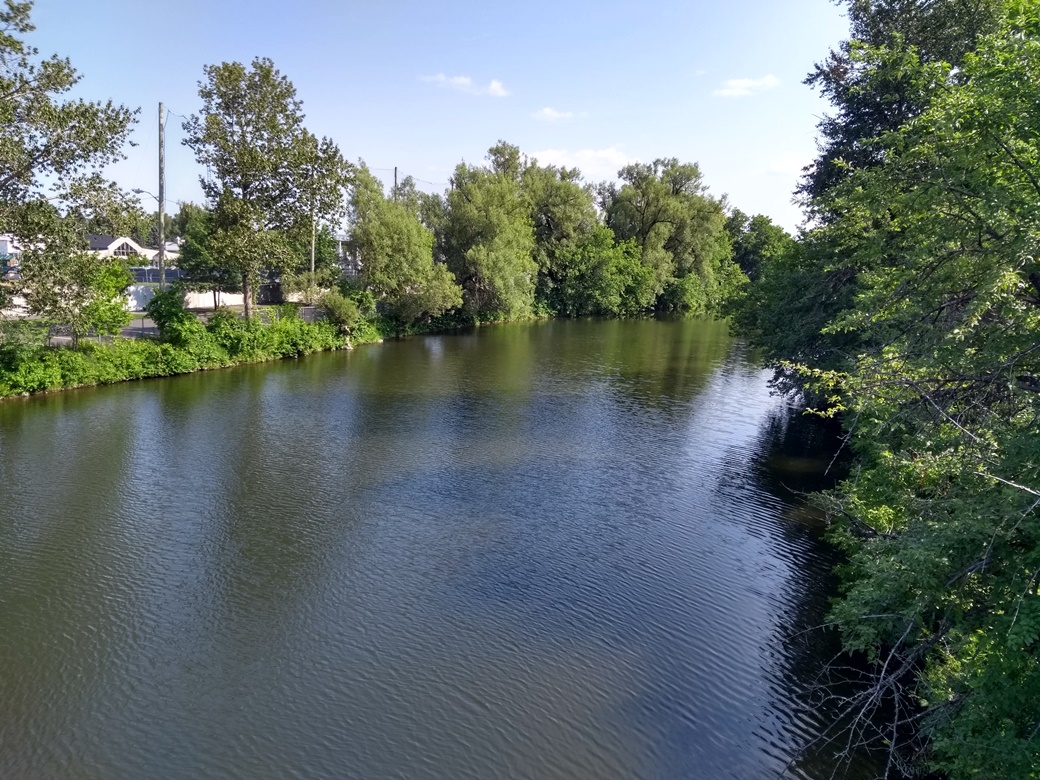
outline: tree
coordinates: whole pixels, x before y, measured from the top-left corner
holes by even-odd
[[[554,263],[555,283],[552,292],[552,302],[557,313],[567,316],[628,316],[644,313],[651,309],[655,299],[653,270],[640,261],[641,249],[633,239],[617,245],[612,231],[604,226],[598,226],[584,239],[559,249]]]
[[[806,171],[798,190],[809,221],[798,248],[770,266],[750,289],[736,316],[743,333],[780,367],[792,362],[824,370],[851,369],[853,356],[872,346],[864,340],[871,336],[863,332],[825,330],[825,325],[849,310],[858,294],[863,268],[855,248],[863,241],[862,226],[849,221],[842,211],[835,211],[827,193],[855,173],[880,165],[888,152],[881,139],[922,113],[938,93],[962,78],[958,67],[982,35],[994,30],[1000,15],[1000,0],[938,0],[926,3],[897,0],[847,0],[851,27],[849,36],[805,80],[830,100],[834,110],[818,124],[820,155]],[[777,374],[785,386],[805,389],[799,375],[781,367]],[[834,221],[842,223],[842,230],[813,230]]]
[[[351,242],[361,261],[361,283],[383,303],[389,316],[404,327],[426,316],[435,316],[462,304],[462,292],[448,268],[433,261],[434,236],[419,221],[406,202],[388,201],[383,195],[382,185],[363,164],[356,172],[350,201],[352,216]]]
[[[28,249],[21,258],[21,282],[0,284],[0,304],[6,305],[15,291],[25,294],[31,311],[36,314],[54,313],[44,302],[55,298],[53,286],[85,292],[95,277],[76,255],[77,271],[63,272],[59,250],[70,255],[86,248],[84,225],[60,219],[54,203],[89,219],[103,219],[129,212],[133,199],[102,178],[100,172],[106,165],[120,159],[136,112],[112,103],[60,99],[81,80],[69,61],[55,56],[40,60],[38,50],[21,39],[35,29],[30,20],[31,3],[6,0],[0,10],[0,225],[22,238]],[[67,310],[79,318],[83,299]]]
[[[464,307],[475,318],[485,320],[528,316],[533,310],[535,284],[538,268],[532,257],[534,238],[528,206],[522,197],[518,172],[512,170],[509,155],[496,160],[492,149],[491,168],[459,164],[453,176],[453,188],[447,195],[448,210],[444,224],[441,244],[446,262],[463,288]]]
[[[880,140],[879,164],[857,170],[826,193],[825,210],[837,217],[817,230],[819,241],[841,246],[858,273],[855,297],[823,327],[827,333],[857,337],[845,371],[803,370],[817,388],[847,413],[861,462],[852,479],[825,501],[839,521],[834,535],[851,556],[843,574],[843,594],[832,615],[848,649],[862,651],[876,662],[870,687],[851,702],[858,708],[854,739],[871,740],[888,752],[893,773],[908,758],[920,758],[952,779],[983,777],[1004,780],[1040,776],[1040,515],[1040,363],[1036,335],[1040,330],[1040,269],[1036,249],[1040,226],[1040,130],[1040,8],[1011,1],[999,33],[982,37],[956,70],[943,63],[913,62],[914,78],[944,84],[924,111]],[[870,734],[871,715],[887,717],[878,733]]]
[[[834,49],[823,63],[817,63],[805,82],[815,87],[833,104],[834,111],[819,122],[820,155],[807,172],[799,189],[812,216],[826,221],[829,217],[814,200],[845,177],[849,171],[879,164],[881,149],[875,141],[886,132],[896,130],[927,107],[935,85],[920,80],[921,71],[913,67],[908,57],[927,63],[943,62],[957,67],[981,36],[994,30],[999,18],[1001,0],[937,0],[925,3],[902,0],[845,0],[850,20],[850,38]]]
[[[47,235],[47,241],[30,244],[24,249],[21,259],[21,290],[29,310],[46,321],[70,326],[74,342],[93,331],[99,334],[116,334],[130,322],[131,316],[125,305],[125,293],[133,279],[122,258],[104,258],[80,248],[82,239],[74,223],[63,219],[50,204],[33,204],[22,212],[22,223],[34,228],[33,235]]]
[[[534,230],[534,258],[539,270],[536,294],[539,303],[553,312],[558,311],[555,289],[560,282],[565,262],[564,255],[569,255],[580,246],[595,242],[595,236],[600,226],[591,189],[581,185],[580,170],[553,166],[540,166],[535,159],[525,165],[521,173],[522,193],[528,205]]]
[[[623,185],[600,185],[599,196],[606,220],[619,242],[634,240],[641,248],[641,261],[653,270],[655,290],[659,308],[694,313],[708,311],[718,306],[739,284],[741,275],[731,262],[732,251],[725,228],[726,219],[722,202],[708,196],[698,167],[694,164],[681,164],[675,158],[655,160],[652,164],[633,163],[618,172]]]
[[[283,284],[305,293],[308,302],[313,302],[318,289],[333,287],[340,273],[333,230],[339,225],[346,213],[344,191],[352,177],[352,168],[342,157],[337,146],[328,138],[318,139],[306,130],[300,147],[303,155],[301,162],[306,177],[303,191],[299,194],[301,210],[307,213],[306,219],[286,228],[286,232],[295,262],[282,267]]]
[[[120,158],[136,113],[114,103],[59,99],[79,82],[80,78],[69,61],[56,55],[44,60],[38,59],[39,50],[26,44],[20,37],[35,30],[30,20],[31,3],[5,0],[0,16],[0,224],[18,228],[20,207],[40,199],[46,189],[52,201],[68,204],[91,212],[103,210],[114,202],[123,202],[123,194],[101,179],[99,171]]]
[[[347,182],[347,166],[334,143],[325,138],[319,141],[304,129],[302,106],[290,81],[277,70],[269,59],[257,58],[249,68],[235,62],[206,67],[198,89],[204,108],[185,122],[185,143],[195,151],[198,162],[212,172],[212,178],[202,177],[200,183],[214,211],[216,230],[212,250],[225,267],[241,276],[247,318],[251,313],[253,292],[260,270],[292,263],[292,251],[284,236],[287,230],[333,218],[341,207],[334,195]]]
[[[211,245],[215,231],[214,217],[209,210],[192,203],[183,203],[174,219],[174,226],[183,240],[178,261],[181,281],[188,290],[212,291],[214,310],[218,307],[220,292],[236,292],[240,290],[240,277],[229,271],[213,253]]]
[[[772,264],[792,251],[794,247],[794,240],[784,229],[776,225],[765,215],[750,217],[738,209],[734,209],[726,221],[726,228],[734,252],[733,260],[750,281],[757,281],[764,266]]]

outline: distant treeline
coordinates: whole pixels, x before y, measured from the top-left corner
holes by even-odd
[[[541,165],[504,141],[489,149],[486,166],[458,165],[445,194],[422,193],[408,177],[388,193],[363,163],[349,164],[332,138],[318,138],[305,128],[303,107],[291,82],[266,58],[244,65],[233,61],[205,67],[199,84],[200,110],[184,121],[185,139],[203,170],[204,205],[183,204],[177,214],[166,216],[162,233],[184,240],[177,263],[188,288],[243,292],[248,320],[259,281],[276,273],[284,286],[312,301],[340,285],[335,235],[347,224],[347,251],[360,272],[342,294],[406,331],[444,315],[472,322],[541,316],[636,315],[654,312],[699,313],[715,311],[754,273],[761,253],[791,239],[765,217],[749,218],[708,193],[697,165],[666,159],[623,167],[616,183],[584,184],[578,170]],[[85,253],[87,232],[134,236],[149,244],[158,240],[158,218],[145,215],[136,199],[102,178],[103,167],[120,157],[138,112],[110,103],[61,100],[78,78],[67,59],[40,60],[21,38],[32,29],[29,4],[5,0],[0,41],[0,136],[6,169],[0,177],[0,227],[23,239],[20,276],[0,286],[0,311],[19,294],[34,317],[71,326],[75,335],[118,332],[123,318],[117,302],[128,280],[123,261]]]

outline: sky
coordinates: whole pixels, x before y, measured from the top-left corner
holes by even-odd
[[[802,219],[791,197],[802,167],[815,157],[815,127],[828,105],[802,82],[812,66],[847,34],[847,20],[832,0],[684,0],[579,2],[532,0],[526,3],[393,0],[301,0],[291,3],[262,0],[183,0],[177,3],[143,3],[138,0],[37,0],[32,16],[37,29],[29,38],[42,54],[67,56],[83,78],[73,95],[141,108],[132,149],[107,173],[125,188],[157,192],[158,102],[171,111],[166,127],[167,209],[174,212],[181,201],[204,202],[192,151],[183,145],[182,117],[199,110],[198,85],[204,65],[266,57],[295,85],[310,131],[333,138],[350,161],[361,159],[388,184],[396,167],[429,191],[442,191],[458,162],[483,163],[488,148],[504,139],[542,163],[580,167],[587,182],[613,179],[624,164],[672,157],[699,164],[710,192],[749,214],[763,213],[792,232]],[[142,205],[152,211],[156,202],[145,196]]]

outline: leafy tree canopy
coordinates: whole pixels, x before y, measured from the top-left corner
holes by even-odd
[[[363,165],[356,171],[350,202],[353,223],[351,242],[361,262],[361,282],[382,302],[389,316],[401,325],[407,325],[425,317],[435,316],[462,305],[462,291],[446,266],[433,261],[434,236],[422,224],[405,200],[394,202],[384,197],[381,183]]]
[[[216,231],[211,250],[225,267],[241,275],[248,316],[254,282],[261,269],[294,265],[294,253],[285,233],[300,226],[327,223],[343,212],[343,190],[349,178],[349,169],[335,144],[328,139],[317,139],[304,128],[302,106],[290,81],[276,69],[269,59],[258,58],[248,67],[236,62],[207,66],[198,90],[204,104],[199,114],[185,121],[185,143],[195,151],[198,162],[212,174],[199,180],[214,211]]]
[[[453,176],[453,187],[447,198],[448,209],[443,227],[442,248],[446,262],[463,288],[464,307],[474,318],[487,320],[528,316],[533,310],[535,285],[538,268],[532,257],[534,246],[534,233],[528,207],[521,195],[518,156],[495,146],[489,156],[490,167],[458,165]]]
[[[1037,524],[1040,507],[1040,367],[1036,335],[1040,330],[1040,266],[1036,260],[1040,221],[1040,55],[1040,7],[1012,2],[999,32],[983,37],[955,72],[946,64],[909,59],[914,79],[942,83],[923,112],[878,140],[883,152],[877,165],[857,170],[826,193],[824,207],[837,217],[810,235],[810,242],[839,251],[857,274],[856,290],[823,326],[824,335],[844,339],[851,349],[843,371],[802,368],[818,392],[846,411],[861,460],[853,478],[825,501],[841,522],[836,536],[850,554],[843,596],[832,612],[848,649],[862,650],[877,662],[872,686],[855,700],[862,728],[880,713],[886,719],[880,732],[855,734],[885,747],[893,774],[911,757],[922,757],[952,778],[1028,778],[1040,774],[1040,535]]]

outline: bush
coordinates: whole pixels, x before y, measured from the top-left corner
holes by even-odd
[[[174,287],[157,295],[150,304],[148,312],[160,328],[160,339],[126,339],[117,337],[107,344],[84,342],[72,349],[20,343],[0,344],[0,397],[63,388],[104,384],[139,378],[187,373],[207,368],[296,356],[342,347],[345,341],[339,326],[328,320],[312,324],[302,321],[295,306],[288,306],[270,310],[270,322],[265,324],[259,318],[246,321],[227,309],[216,311],[205,326],[195,315],[184,310],[182,293]],[[351,326],[356,340],[377,341],[380,335],[372,323],[358,315]],[[346,313],[352,304],[347,300]]]
[[[236,358],[245,351],[247,344],[247,330],[245,322],[235,313],[228,309],[223,307],[216,310],[209,318],[206,329],[210,335],[227,353],[232,358]]]
[[[155,323],[161,334],[163,334],[167,326],[175,320],[183,319],[185,315],[191,314],[184,309],[185,293],[184,288],[178,284],[174,284],[164,290],[158,290],[147,304],[145,310],[148,315]]]
[[[327,321],[333,324],[342,333],[349,335],[355,330],[364,318],[358,305],[354,300],[338,292],[328,292],[323,297],[321,303]]]

